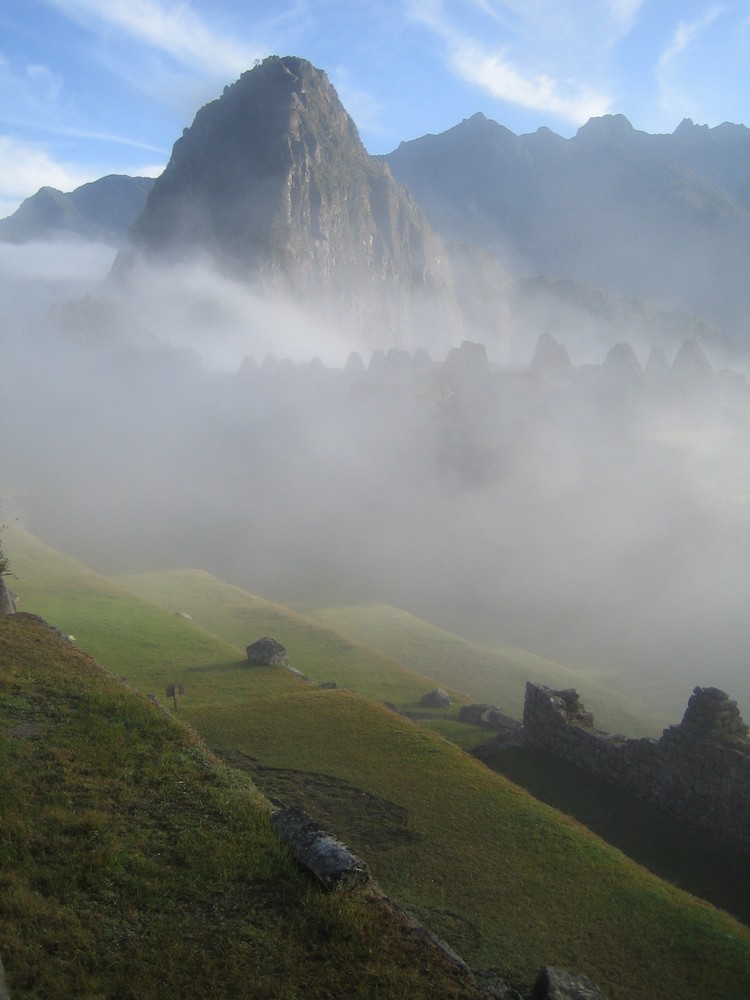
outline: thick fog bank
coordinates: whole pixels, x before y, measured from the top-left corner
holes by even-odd
[[[487,643],[506,642],[612,673],[612,683],[680,708],[694,683],[723,686],[750,711],[746,658],[750,635],[746,604],[750,581],[750,406],[745,379],[713,373],[695,352],[651,366],[649,378],[625,349],[604,365],[504,369],[475,345],[432,359],[423,351],[378,353],[346,360],[344,333],[308,325],[295,306],[275,311],[248,292],[221,286],[225,312],[216,318],[216,275],[195,273],[183,300],[166,297],[145,321],[136,301],[91,298],[56,308],[47,327],[5,321],[0,392],[0,495],[41,538],[108,573],[200,565],[257,593],[284,601],[386,601]]]

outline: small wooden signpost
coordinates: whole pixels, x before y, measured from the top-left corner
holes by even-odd
[[[181,684],[166,685],[166,695],[169,697],[173,697],[175,710],[179,709],[179,697],[185,693],[184,685]]]

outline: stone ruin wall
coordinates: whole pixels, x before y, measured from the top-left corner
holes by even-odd
[[[546,749],[581,768],[655,804],[674,817],[698,826],[716,838],[750,851],[750,740],[736,703],[716,687],[695,688],[681,723],[665,729],[660,739],[611,736],[594,728],[592,715],[586,712],[575,690],[556,691],[530,682],[525,687],[524,726],[527,743]]]

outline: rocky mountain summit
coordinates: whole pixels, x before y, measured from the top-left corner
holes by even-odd
[[[272,56],[244,74],[215,101],[203,107],[175,145],[167,169],[155,183],[144,210],[132,228],[130,240],[116,263],[116,274],[126,274],[136,258],[178,260],[206,256],[231,275],[253,283],[266,294],[286,294],[318,311],[325,320],[335,319],[365,334],[372,344],[390,344],[403,338],[416,326],[427,322],[454,335],[460,324],[445,247],[428,226],[412,197],[393,179],[387,166],[367,155],[354,125],[325,74],[301,58]]]

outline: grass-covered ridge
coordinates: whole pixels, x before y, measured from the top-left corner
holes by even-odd
[[[322,896],[295,868],[271,826],[268,805],[245,775],[219,765],[187,728],[172,721],[144,697],[128,689],[42,625],[21,616],[0,620],[0,950],[13,1000],[91,998],[142,1000],[181,996],[289,1000],[297,997],[470,998],[477,995],[469,983],[459,979],[439,954],[405,933],[390,911],[365,894],[344,898]]]

